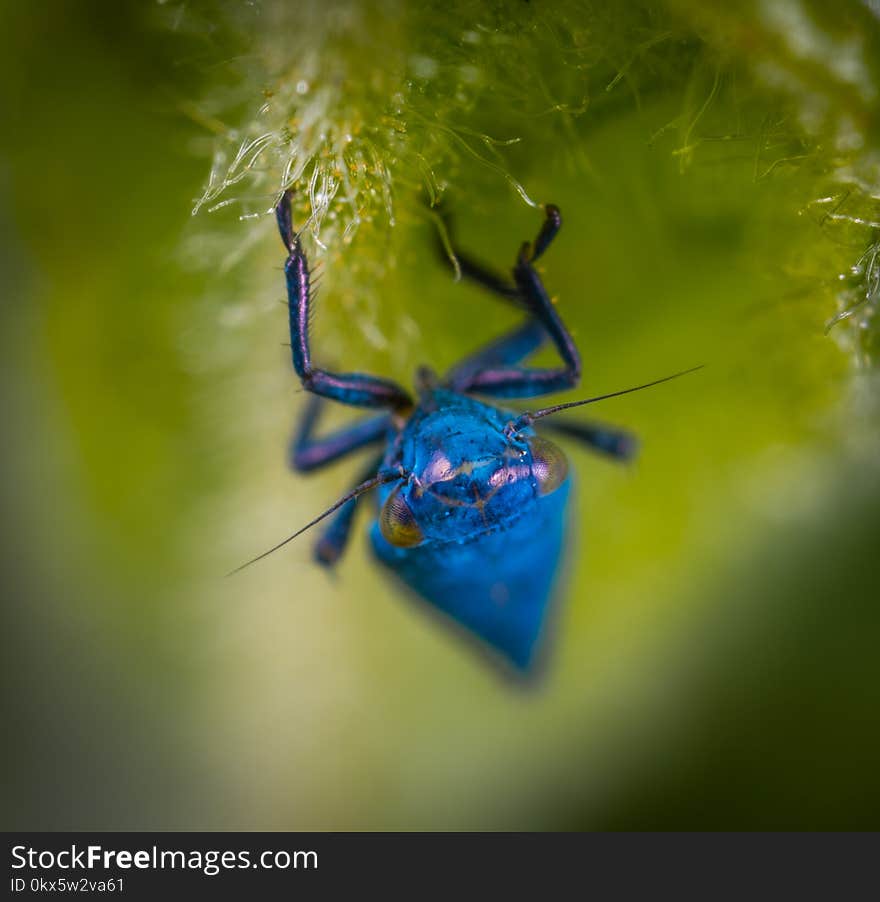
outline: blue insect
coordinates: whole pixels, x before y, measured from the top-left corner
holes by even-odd
[[[333,373],[313,365],[309,344],[310,275],[306,256],[292,226],[290,192],[286,192],[276,208],[277,221],[288,255],[285,267],[293,364],[304,389],[313,394],[292,444],[292,467],[303,472],[318,469],[366,447],[380,447],[356,486],[312,522],[243,567],[265,557],[328,516],[333,515],[315,547],[315,558],[324,565],[334,566],[347,546],[359,496],[378,488],[379,513],[369,532],[376,558],[425,600],[521,672],[530,671],[536,658],[562,556],[571,483],[566,457],[557,446],[533,430],[533,422],[563,410],[667,381],[675,376],[609,395],[523,413],[490,405],[473,396],[501,399],[530,398],[574,387],[581,377],[581,356],[533,266],[561,229],[559,208],[548,204],[545,219],[534,241],[521,245],[509,283],[456,251],[462,274],[525,312],[523,324],[465,358],[441,379],[427,367],[417,370],[417,399],[395,382],[359,373]],[[630,434],[603,425],[550,420],[547,425],[615,459],[629,460],[637,445]],[[318,439],[315,433],[324,399],[384,411]],[[523,367],[522,363],[549,339],[563,362],[556,368]]]

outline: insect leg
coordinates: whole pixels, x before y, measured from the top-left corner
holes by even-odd
[[[448,372],[444,381],[447,386],[459,391],[464,390],[476,374],[486,369],[514,366],[535,352],[546,340],[547,333],[539,321],[530,318],[525,323],[481,348],[464,359]],[[453,244],[452,249],[462,276],[487,289],[497,296],[521,309],[529,310],[517,287],[475,261]],[[547,228],[546,224],[535,244],[540,244],[543,252],[549,239],[541,237]],[[448,262],[448,250],[441,241],[438,247]],[[451,233],[449,221],[445,217],[444,226]]]
[[[285,272],[289,303],[289,314],[293,365],[306,390],[342,403],[363,407],[381,407],[400,409],[410,406],[412,402],[407,392],[393,381],[358,373],[337,374],[314,367],[311,358],[309,341],[310,289],[308,263],[298,236],[293,231],[291,215],[290,192],[286,190],[276,208],[276,216],[281,237],[288,251]]]
[[[481,286],[502,299],[521,309],[526,309],[517,287],[487,267],[477,262],[458,248],[451,236],[452,229],[449,217],[441,213],[443,227],[450,238],[449,246],[442,240],[438,240],[437,249],[444,262],[460,273],[463,278]],[[450,258],[450,254],[454,257],[454,261]]]
[[[466,253],[460,250],[455,242],[451,240],[449,248],[442,240],[438,242],[438,250],[447,264],[459,270],[462,276],[482,286],[497,295],[525,309],[520,290],[516,284],[512,284],[484,265],[477,262]],[[531,248],[531,262],[535,262],[547,249],[561,228],[562,222],[559,209],[552,205],[547,205],[545,220]],[[451,236],[452,228],[448,217],[444,216],[442,220],[444,229]],[[450,249],[456,261],[450,260]]]
[[[511,303],[522,310],[526,308],[516,286],[512,285],[492,271],[478,263],[455,248],[454,253],[462,277],[482,286],[497,296]]]
[[[528,309],[553,342],[563,362],[563,366],[554,368],[525,368],[501,364],[487,367],[474,375],[460,390],[500,397],[532,397],[574,387],[580,379],[581,361],[575,343],[552,303],[533,264],[545,251],[561,227],[561,216],[557,208],[549,204],[546,209],[546,219],[533,244],[526,243],[521,247],[513,274],[519,293]]]
[[[562,225],[561,211],[555,205],[549,204],[545,207],[545,220],[532,246],[529,260],[532,264],[539,259],[547,249],[560,230]],[[527,249],[529,245],[524,245],[523,250]]]
[[[321,536],[315,544],[313,553],[316,561],[321,564],[330,567],[336,564],[342,555],[348,542],[357,508],[357,499],[352,499],[342,506],[333,516]],[[359,475],[355,484],[359,484],[375,474],[381,465],[382,457],[380,456],[371,460],[369,465]]]
[[[531,318],[515,329],[481,348],[461,361],[447,373],[444,382],[455,391],[466,391],[476,375],[485,370],[500,367],[507,367],[515,365],[536,351],[546,340],[546,332],[540,322]]]
[[[632,433],[602,424],[591,422],[579,422],[571,420],[548,418],[542,426],[543,429],[550,429],[568,437],[575,438],[595,451],[621,461],[625,462],[633,459],[638,451],[638,440]]]
[[[313,437],[324,402],[320,396],[313,396],[308,403],[290,446],[289,461],[293,469],[303,472],[317,469],[384,438],[389,426],[390,419],[387,413],[371,417],[341,428],[319,439]]]

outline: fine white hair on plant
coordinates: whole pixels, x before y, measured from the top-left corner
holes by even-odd
[[[854,248],[856,256],[847,271],[838,275],[839,287],[836,293],[838,311],[827,321],[825,332],[833,335],[845,350],[851,352],[856,366],[862,368],[878,363],[877,320],[880,304],[880,160],[869,155],[859,158],[858,164],[841,165],[833,175],[833,190],[811,202],[810,208],[818,213],[818,223],[841,246]]]
[[[230,127],[218,129],[214,158],[205,188],[192,212],[236,206],[244,217],[268,213],[284,189],[293,188],[296,219],[320,246],[351,241],[362,224],[381,221],[388,227],[397,222],[396,199],[401,192],[421,193],[435,204],[448,183],[447,171],[465,156],[509,183],[526,204],[539,206],[509,170],[498,148],[518,139],[496,139],[459,124],[486,96],[498,90],[500,53],[523,23],[523,16],[487,16],[462,29],[454,10],[433,14],[433,29],[422,27],[429,13],[401,0],[382,0],[371,4],[334,1],[291,4],[277,2],[231,11],[218,5],[218,14],[231,15],[260,53],[243,58],[241,81],[262,97]],[[226,111],[212,108],[199,117],[219,123]]]
[[[680,28],[654,9],[637,4],[625,17],[616,9],[585,5],[581,0],[558,0],[554,5],[453,0],[443,6],[399,0],[305,0],[295,3],[273,0],[250,4],[216,1],[200,8],[201,21],[185,6],[182,18],[212,35],[232,34],[222,87],[189,109],[192,115],[212,130],[215,140],[213,165],[195,211],[237,206],[242,215],[266,214],[285,188],[295,189],[294,218],[325,245],[345,245],[366,224],[388,227],[399,221],[401,207],[413,202],[436,204],[447,189],[461,183],[462,172],[479,172],[487,185],[507,185],[522,202],[535,208],[545,201],[524,185],[521,153],[513,164],[507,151],[525,135],[557,136],[560,154],[583,164],[583,152],[574,140],[572,121],[592,110],[589,80],[595,70],[604,97],[618,103],[625,90],[635,96],[646,71],[653,80],[663,70],[677,79],[682,60],[668,51]],[[625,83],[610,93],[603,86]]]
[[[528,3],[517,0],[449,0],[444,5],[397,0],[255,0],[249,3],[215,0],[196,5],[180,1],[175,11],[174,28],[191,28],[223,50],[200,102],[185,107],[212,138],[213,164],[193,212],[234,209],[242,219],[269,216],[283,190],[293,190],[293,218],[307,242],[311,260],[337,258],[356,240],[358,252],[346,254],[345,267],[333,267],[333,296],[377,310],[379,280],[396,265],[391,230],[398,222],[430,219],[426,212],[448,194],[473,206],[500,205],[503,195],[533,207],[549,199],[536,194],[550,166],[579,176],[591,172],[589,134],[610,114],[667,96],[681,98],[679,114],[648,139],[653,146],[672,127],[679,132],[674,154],[683,175],[715,147],[753,144],[756,182],[799,169],[805,183],[796,207],[810,206],[816,184],[840,176],[827,194],[837,196],[845,173],[858,172],[864,186],[853,186],[853,197],[873,198],[880,180],[865,162],[876,147],[880,87],[880,33],[873,7],[846,1],[847,15],[830,15],[821,0],[759,0],[748,14],[721,0],[670,0],[666,3],[592,4],[580,0]],[[860,254],[876,240],[877,210],[834,209],[822,223],[863,229],[854,245]],[[863,322],[849,310],[876,308],[869,284],[864,303],[841,296],[840,319]],[[739,110],[764,109],[761,123],[724,119],[731,104]]]
[[[374,347],[396,346],[378,323],[381,281],[398,260],[389,233],[398,222],[431,221],[430,211],[451,190],[474,206],[502,196],[535,208],[545,201],[525,184],[550,146],[559,160],[584,169],[585,153],[574,132],[574,120],[590,109],[588,75],[596,68],[604,86],[626,65],[626,87],[634,90],[641,66],[662,66],[650,39],[657,27],[651,15],[633,14],[622,34],[617,11],[586,8],[580,0],[561,0],[551,9],[538,4],[453,0],[442,6],[398,0],[307,0],[295,3],[272,0],[247,5],[216,0],[198,8],[182,5],[174,25],[206,35],[222,50],[200,102],[184,105],[212,143],[213,161],[201,196],[193,201],[193,213],[234,210],[241,219],[269,217],[283,190],[293,189],[293,220],[307,242],[310,262],[329,261],[332,298],[353,314]],[[393,328],[412,334],[416,327],[402,312]],[[622,92],[605,94],[619,104]],[[344,252],[357,240],[357,254]],[[529,153],[518,143],[526,137]]]
[[[839,324],[846,323],[851,327],[842,339],[846,347],[853,352],[857,366],[864,367],[876,363],[877,348],[872,345],[871,337],[876,333],[876,320],[880,306],[880,237],[872,242],[847,273],[841,274],[840,279],[842,287],[838,294],[839,312],[829,320],[825,331],[830,331]],[[835,334],[840,334],[840,330],[835,328]]]

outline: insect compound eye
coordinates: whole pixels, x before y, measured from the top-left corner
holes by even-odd
[[[536,436],[531,436],[527,440],[532,456],[532,471],[538,483],[540,495],[546,495],[557,489],[565,480],[568,474],[568,464],[567,459],[560,448],[546,439]]]
[[[409,506],[400,493],[401,486],[397,486],[383,505],[379,517],[379,527],[384,538],[392,545],[405,548],[417,545],[423,540],[423,534]]]

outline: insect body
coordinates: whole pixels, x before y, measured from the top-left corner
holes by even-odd
[[[393,443],[383,463],[390,468],[398,462],[408,477],[380,488],[380,517],[370,530],[373,547],[379,558],[422,596],[524,669],[530,664],[553,585],[563,543],[564,517],[570,488],[566,462],[559,449],[534,435],[532,428],[508,435],[511,414],[445,388],[425,390],[419,405],[401,430],[399,449]]]
[[[577,348],[549,298],[534,265],[561,228],[560,210],[550,205],[535,241],[521,246],[508,283],[459,254],[462,273],[526,313],[520,326],[467,357],[441,379],[425,368],[418,371],[416,398],[394,382],[359,373],[334,373],[314,366],[309,345],[310,284],[307,260],[291,222],[289,193],[284,194],[275,212],[288,255],[286,266],[293,365],[305,389],[314,394],[292,445],[291,463],[300,472],[319,468],[360,449],[385,446],[371,461],[359,484],[308,525],[275,548],[327,517],[331,517],[315,548],[316,558],[327,566],[335,564],[347,544],[359,495],[378,488],[379,513],[370,534],[376,557],[422,597],[523,672],[534,663],[563,548],[570,479],[566,457],[557,446],[533,430],[534,421],[593,399],[519,414],[476,399],[530,398],[576,386],[582,369]],[[550,420],[550,426],[614,458],[628,459],[636,446],[629,434],[600,425]],[[383,411],[324,437],[314,437],[323,399]],[[554,368],[526,367],[523,362],[548,339],[556,347],[562,364]]]

